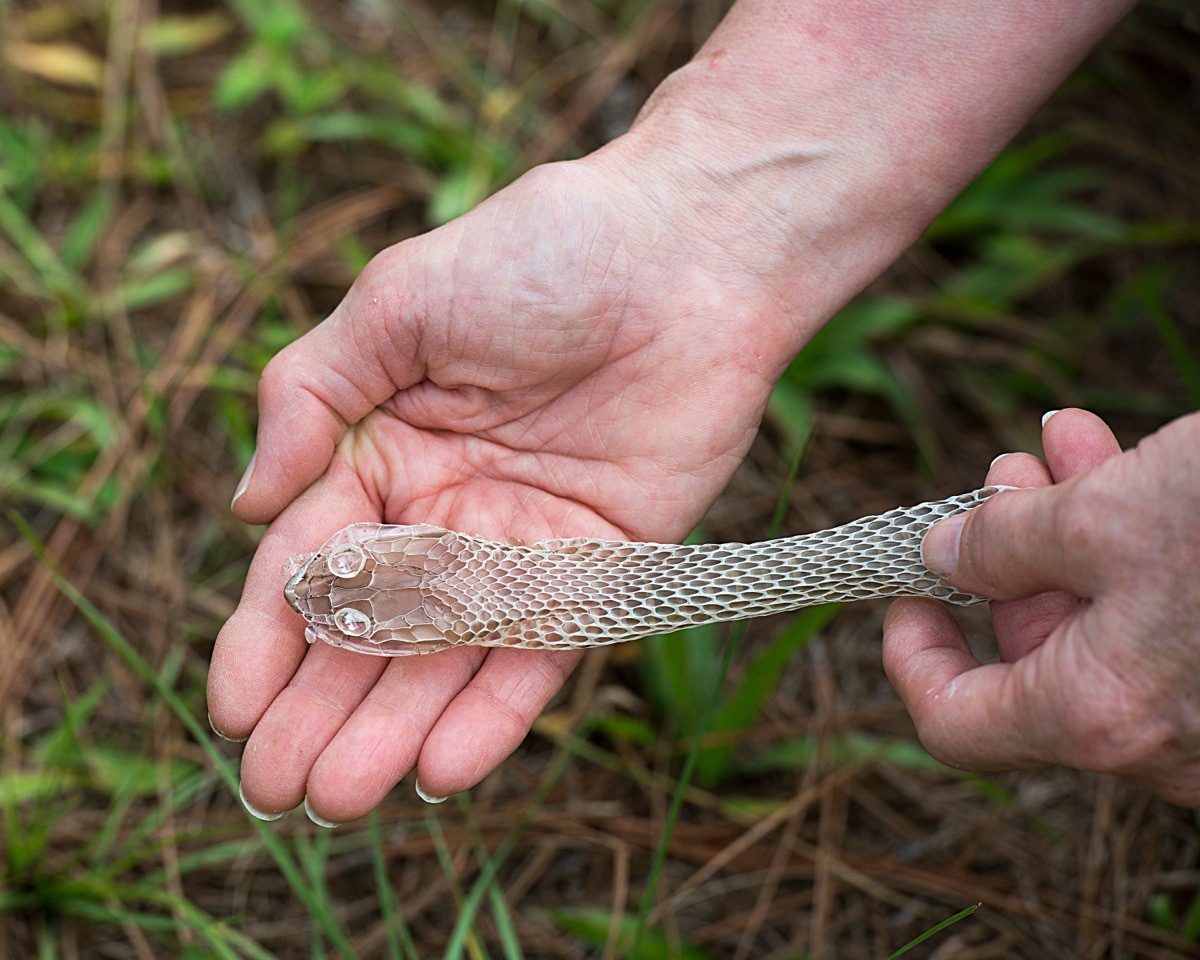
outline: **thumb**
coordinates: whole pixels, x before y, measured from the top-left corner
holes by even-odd
[[[400,305],[397,291],[403,291],[403,256],[393,247],[371,261],[331,316],[273,357],[262,373],[258,394],[259,420],[256,451],[233,497],[232,509],[241,520],[252,523],[267,523],[324,473],[347,429],[398,391],[419,380],[416,323]]]
[[[924,562],[933,571],[961,589],[999,600],[1019,599],[1054,589],[1066,590],[1080,597],[1093,596],[1096,584],[1085,546],[1087,519],[1083,514],[1074,481],[1048,487],[1004,490],[977,508],[936,523],[925,536],[922,550]]]

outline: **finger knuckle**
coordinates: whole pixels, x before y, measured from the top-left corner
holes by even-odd
[[[412,334],[423,317],[443,315],[450,309],[448,286],[433,279],[428,269],[413,269],[416,264],[438,264],[437,244],[430,235],[409,239],[378,252],[366,263],[334,317],[343,327],[346,336],[371,343],[381,330],[393,336],[403,333]],[[401,354],[411,351],[412,345],[407,339],[395,345]]]
[[[1053,530],[1056,541],[1069,551],[1078,555],[1095,556],[1108,549],[1105,518],[1111,516],[1112,505],[1106,501],[1105,495],[1092,484],[1083,483],[1076,486],[1069,495],[1060,499],[1052,516]]]
[[[376,253],[367,262],[356,279],[355,284],[356,292],[362,292],[372,295],[376,295],[380,289],[391,285],[394,275],[397,261],[400,256],[399,245],[394,245]]]
[[[259,406],[274,406],[283,401],[300,375],[293,351],[289,348],[285,348],[270,359],[263,369],[259,383]]]

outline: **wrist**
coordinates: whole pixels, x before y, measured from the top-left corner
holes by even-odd
[[[588,159],[630,179],[705,262],[753,276],[773,291],[789,317],[797,350],[823,322],[896,259],[958,192],[981,170],[1127,7],[1126,0],[981,4],[951,1],[825,3],[814,0],[742,0],[693,61],[672,75],[654,92],[631,131]]]

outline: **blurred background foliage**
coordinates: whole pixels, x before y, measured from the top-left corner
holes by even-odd
[[[592,656],[515,757],[469,796],[431,811],[402,787],[370,822],[322,832],[298,814],[271,826],[248,820],[236,800],[236,748],[214,741],[203,722],[205,669],[214,634],[233,608],[256,536],[228,516],[227,499],[254,446],[256,378],[269,357],[324,316],[376,250],[453,218],[539,162],[583,154],[625,130],[645,96],[707,36],[725,9],[719,0],[536,0],[438,5],[407,0],[170,2],[149,0],[0,2],[0,504],[0,955],[148,957],[389,956],[885,957],[977,900],[985,907],[912,951],[915,956],[1200,956],[1200,846],[1192,817],[1111,779],[1045,771],[978,779],[942,768],[921,751],[877,664],[879,609],[816,609],[730,631],[698,630]],[[906,501],[968,489],[1000,450],[1036,449],[1041,410],[1079,404],[1106,415],[1128,443],[1200,403],[1200,13],[1186,0],[1154,0],[1133,14],[909,254],[818,335],[780,381],[752,455],[696,536],[738,540],[815,528]]]

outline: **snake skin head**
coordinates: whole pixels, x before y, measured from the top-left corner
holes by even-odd
[[[441,540],[448,532],[428,525],[402,526],[358,522],[335,533],[317,552],[294,557],[284,566],[286,600],[306,621],[305,637],[311,643],[317,640],[363,653],[388,656],[434,652],[454,645],[437,626],[440,611],[431,609],[421,585],[430,570],[413,562],[426,559],[420,545]],[[379,618],[383,609],[391,612],[388,621]]]

